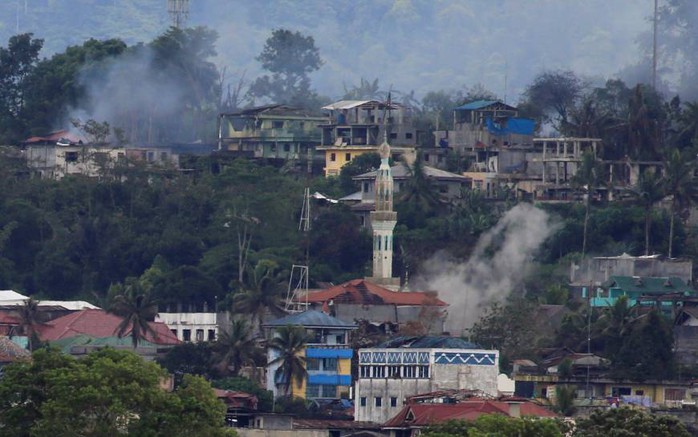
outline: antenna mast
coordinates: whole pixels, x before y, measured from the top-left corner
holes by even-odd
[[[305,265],[301,265],[293,264],[289,279],[285,309],[288,312],[301,312],[308,309],[309,261],[309,241],[310,219],[310,188],[306,187],[304,191],[304,197],[298,229],[304,233],[306,240],[306,255]]]
[[[188,18],[189,10],[189,0],[168,0],[168,12],[172,21],[172,26],[176,28],[180,28],[185,26]]]
[[[657,68],[657,32],[658,10],[658,0],[654,0],[654,5],[653,28],[653,48],[652,71],[652,87],[656,92]]]

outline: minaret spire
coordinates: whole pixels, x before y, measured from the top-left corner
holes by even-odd
[[[384,141],[378,149],[381,159],[375,182],[375,210],[371,212],[371,224],[373,231],[373,268],[372,281],[384,286],[397,289],[399,285],[399,278],[392,277],[393,241],[393,232],[397,219],[397,214],[393,209],[393,180],[389,162],[390,156],[390,147],[387,141],[387,134],[384,133]]]

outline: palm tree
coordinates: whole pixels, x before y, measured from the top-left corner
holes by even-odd
[[[253,321],[257,321],[260,334],[264,332],[262,328],[265,313],[269,311],[274,315],[279,317],[285,314],[282,306],[281,285],[283,282],[278,271],[278,265],[274,261],[266,260],[260,260],[250,274],[248,280],[249,286],[245,287],[241,292],[233,297],[233,310],[238,313],[249,315]]]
[[[404,164],[409,175],[405,188],[401,193],[401,200],[406,203],[414,205],[415,209],[429,212],[434,210],[438,206],[440,202],[439,196],[436,191],[431,181],[426,174],[423,161],[419,154],[412,165]]]
[[[34,351],[34,342],[36,335],[36,327],[40,322],[38,305],[38,301],[30,297],[18,308],[18,314],[20,321],[20,328],[22,333],[28,337],[28,347],[29,351]]]
[[[283,386],[285,395],[289,396],[293,382],[300,386],[307,376],[305,356],[301,355],[305,348],[308,338],[304,328],[297,326],[286,326],[278,329],[275,336],[269,343],[269,347],[279,355],[276,358],[269,362],[268,366],[280,364],[275,372],[274,377],[278,384]]]
[[[230,332],[223,332],[213,346],[214,356],[219,366],[223,368],[225,372],[229,372],[233,376],[237,376],[243,366],[247,365],[254,364],[254,356],[257,351],[255,340],[250,337],[250,329],[245,320],[236,320],[232,323]]]
[[[122,292],[114,297],[110,310],[113,313],[123,318],[122,322],[118,325],[116,334],[121,338],[130,333],[134,350],[138,345],[139,341],[143,339],[149,334],[155,336],[156,334],[150,324],[154,319],[158,312],[157,303],[151,294],[143,289],[136,279],[128,281]]]
[[[586,151],[583,155],[578,169],[571,181],[573,187],[584,190],[585,194],[585,214],[583,226],[582,258],[586,254],[588,234],[588,227],[591,209],[591,200],[596,190],[603,182],[603,169],[592,151]]]
[[[651,218],[654,206],[666,196],[665,182],[664,178],[651,169],[646,169],[640,176],[636,185],[630,191],[635,198],[637,202],[644,210],[645,253],[645,255],[649,255],[650,249],[650,236]]]
[[[666,194],[670,195],[672,199],[671,206],[670,227],[668,256],[671,258],[673,254],[673,245],[675,226],[675,218],[682,215],[683,212],[688,210],[692,204],[698,200],[698,192],[694,185],[694,178],[695,162],[687,159],[683,156],[677,148],[670,152],[669,157],[665,164]]]

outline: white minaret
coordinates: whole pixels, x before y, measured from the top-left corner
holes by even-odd
[[[378,170],[375,182],[375,210],[370,213],[373,233],[373,268],[372,277],[368,279],[387,288],[399,289],[399,278],[392,278],[393,242],[393,232],[397,219],[397,214],[393,209],[393,180],[389,163],[390,153],[390,147],[385,138],[383,143],[378,150],[381,157],[381,164]]]

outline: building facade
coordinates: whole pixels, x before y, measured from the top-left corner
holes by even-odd
[[[319,311],[310,310],[294,314],[267,323],[263,326],[271,331],[270,336],[274,336],[277,329],[287,326],[299,326],[303,328],[310,339],[307,343],[302,353],[306,364],[307,378],[301,381],[292,381],[289,390],[289,395],[310,400],[315,399],[336,399],[349,395],[351,384],[351,362],[353,351],[349,343],[349,332],[357,328],[355,324],[346,322]],[[268,366],[266,383],[267,389],[273,392],[275,397],[283,394],[280,381],[276,378],[275,372],[282,364],[277,362]],[[267,354],[268,363],[272,363],[280,354],[269,347]]]
[[[329,113],[325,123],[319,126],[322,132],[321,145],[317,149],[325,154],[325,176],[337,176],[343,166],[364,153],[377,152],[382,142],[386,139],[392,144],[391,158],[396,161],[404,158],[408,162],[413,162],[416,153],[415,148],[417,135],[409,108],[397,104],[372,100],[343,100],[321,108]]]
[[[355,386],[355,420],[383,423],[397,414],[403,407],[408,397],[423,393],[427,393],[445,389],[477,390],[488,396],[497,396],[497,379],[499,371],[499,352],[495,350],[485,350],[458,338],[446,337],[400,337],[373,348],[360,349],[358,353],[359,363],[359,376]]]

